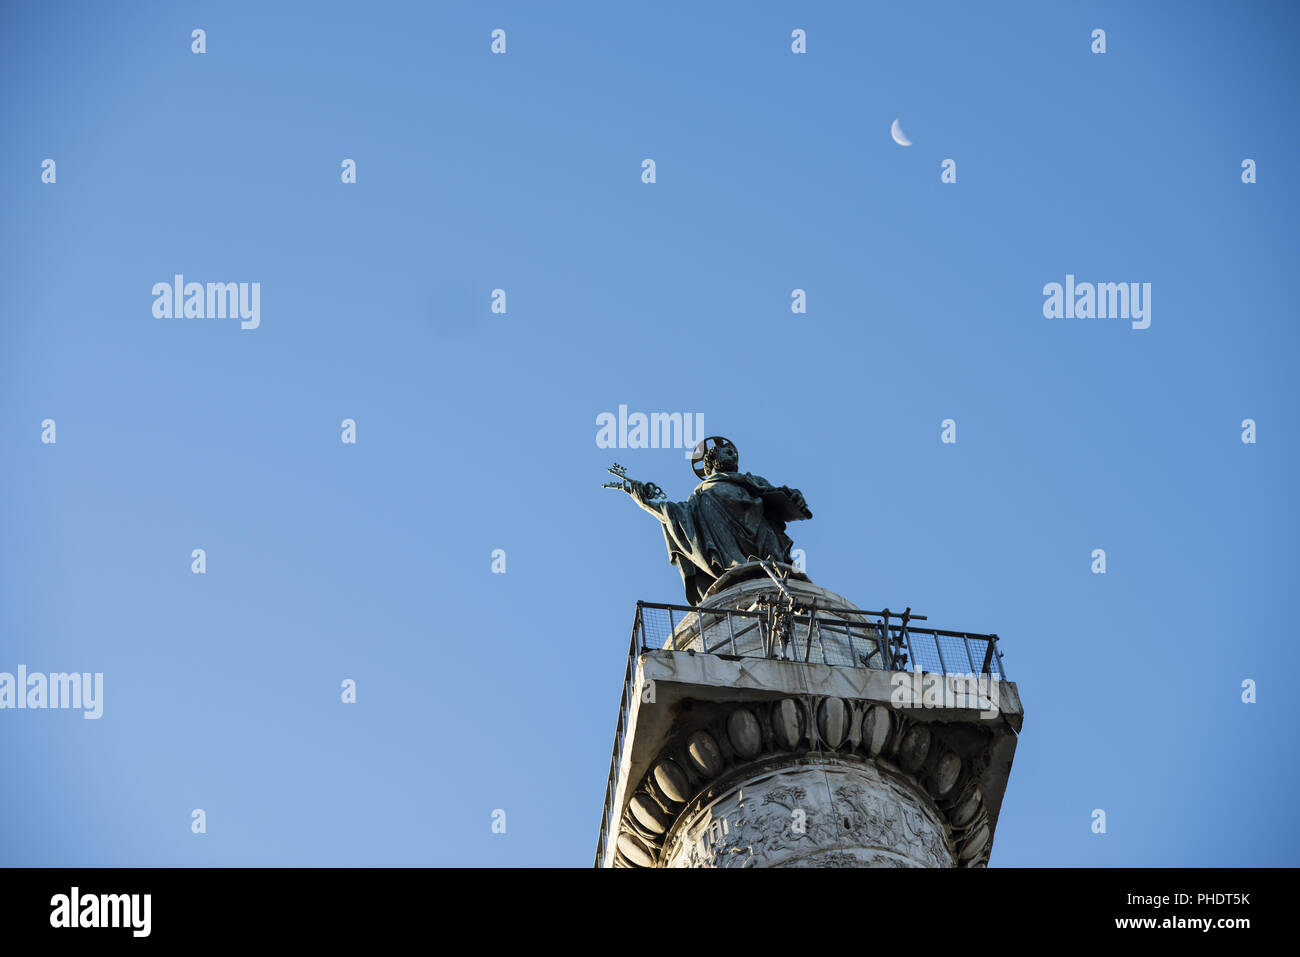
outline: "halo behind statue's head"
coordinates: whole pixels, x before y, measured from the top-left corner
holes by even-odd
[[[738,455],[738,451],[734,443],[722,436],[712,436],[704,438],[695,448],[691,457],[691,467],[696,476],[702,480],[706,477],[704,469],[704,457],[707,452],[717,447],[728,447]]]

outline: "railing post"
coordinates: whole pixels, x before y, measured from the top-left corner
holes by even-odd
[[[731,651],[733,655],[738,655],[735,637],[734,626],[734,620],[731,609],[727,609],[726,615],[729,629]]]
[[[821,624],[814,611],[809,624],[811,639],[811,629],[815,622],[817,629],[817,635],[823,659],[823,664],[829,664],[826,653],[823,633],[821,629]]]
[[[886,608],[880,613],[882,617],[881,634],[882,667],[886,670],[893,671],[897,656],[893,652],[893,638],[890,627],[890,610]]]
[[[879,667],[883,670],[892,670],[893,655],[887,644],[889,640],[888,634],[883,627],[873,622],[869,626],[876,630],[877,634],[874,640],[876,647],[875,653],[879,655]],[[867,657],[869,663],[870,655]]]

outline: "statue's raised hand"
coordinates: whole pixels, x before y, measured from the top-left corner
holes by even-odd
[[[643,483],[628,479],[628,492],[641,507],[648,507],[653,511],[653,506],[656,501],[661,500],[665,497],[664,492],[654,482]]]
[[[618,481],[604,483],[603,487],[610,489],[620,489],[632,496],[639,506],[657,514],[657,510],[652,503],[666,497],[663,491],[654,482],[642,483],[628,478],[626,468],[616,463],[606,471],[618,477]]]

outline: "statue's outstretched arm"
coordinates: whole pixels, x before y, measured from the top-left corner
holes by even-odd
[[[645,483],[629,480],[627,491],[640,508],[662,520],[662,506],[665,500],[651,498],[655,493],[659,492],[657,486],[652,489]]]

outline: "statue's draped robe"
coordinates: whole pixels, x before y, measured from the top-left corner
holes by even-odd
[[[671,563],[679,566],[688,603],[697,604],[711,584],[729,568],[751,560],[769,558],[789,564],[792,540],[784,533],[787,521],[812,517],[806,508],[796,505],[788,488],[773,486],[761,477],[748,473],[714,473],[703,480],[684,503],[665,502],[660,513]]]

